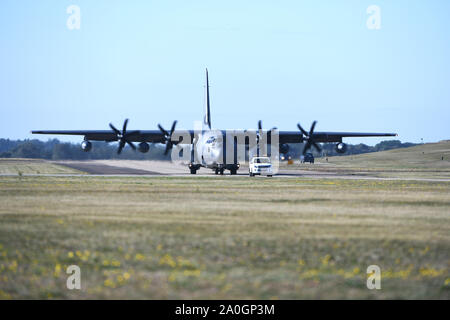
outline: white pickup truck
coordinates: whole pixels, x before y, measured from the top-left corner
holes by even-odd
[[[273,173],[272,169],[272,165],[269,157],[253,157],[250,162],[249,165],[249,176],[252,177],[256,175],[265,175],[271,178]]]

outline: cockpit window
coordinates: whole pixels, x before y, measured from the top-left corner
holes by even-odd
[[[270,163],[270,159],[268,158],[256,158],[255,161],[257,163]]]

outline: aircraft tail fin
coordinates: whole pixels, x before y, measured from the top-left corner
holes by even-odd
[[[210,106],[209,88],[208,69],[206,69],[206,102],[204,120],[204,125],[205,125],[209,128],[207,129],[211,129],[211,125]]]

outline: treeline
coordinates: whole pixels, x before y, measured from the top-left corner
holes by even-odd
[[[85,152],[81,149],[80,144],[62,142],[57,139],[52,139],[45,142],[36,139],[30,140],[18,140],[0,139],[0,158],[35,158],[57,160],[79,160],[102,159],[120,159],[143,160],[170,160],[170,155],[164,156],[164,146],[160,144],[151,144],[148,153],[135,152],[127,146],[119,156],[117,153],[117,143],[115,142],[109,144],[104,142],[92,142],[92,150],[89,152]],[[369,146],[364,144],[348,145],[347,152],[343,155],[367,153],[414,146],[414,143],[403,143],[398,140],[381,141],[374,146]],[[335,150],[335,143],[322,144],[323,151],[320,154],[313,150],[314,156],[329,156],[340,155]],[[303,144],[289,144],[289,154],[296,158],[301,155],[303,148]]]
[[[81,148],[80,144],[62,142],[57,139],[52,139],[45,142],[36,139],[30,140],[18,140],[0,139],[0,158],[35,158],[57,160],[82,160],[105,159],[120,159],[143,160],[169,160],[170,154],[165,157],[162,145],[155,145],[151,144],[149,152],[145,153],[137,152],[128,147],[124,148],[120,155],[117,154],[117,143],[92,142],[92,150],[88,152],[84,152]]]
[[[322,156],[335,156],[350,155],[366,153],[374,152],[383,151],[394,149],[410,147],[417,145],[418,144],[407,142],[403,143],[399,140],[387,140],[379,143],[374,146],[369,146],[365,144],[347,144],[347,151],[343,154],[337,153],[335,149],[337,143],[327,143],[321,144],[322,150],[321,154],[314,149],[312,149],[312,153],[317,157]],[[294,157],[300,156],[303,150],[303,144],[290,144],[290,153],[292,153]]]

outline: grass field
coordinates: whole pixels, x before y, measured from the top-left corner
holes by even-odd
[[[76,298],[223,299],[247,298],[262,299],[334,298],[354,299],[417,298],[450,299],[450,182],[392,181],[289,178],[207,177],[74,177],[11,176],[0,178],[0,298]],[[66,267],[73,264],[80,266],[82,290],[66,290]],[[366,267],[374,264],[381,267],[381,290],[367,290],[366,285]]]
[[[7,175],[14,175],[33,174],[37,175],[46,174],[82,174],[82,172],[63,166],[58,165],[45,160],[35,159],[0,159],[0,174]]]
[[[312,165],[306,164],[288,166],[284,165],[281,167],[289,169],[296,169],[300,168],[306,170],[332,172],[340,174],[364,174],[377,177],[413,179],[423,178],[430,179],[450,179],[450,140],[446,140],[438,143],[430,143],[407,148],[395,149],[387,151],[354,155],[329,157],[328,162],[323,158],[317,158],[316,163]]]
[[[343,165],[349,167],[359,166],[360,167],[385,168],[390,169],[450,169],[450,140],[445,140],[437,143],[429,143],[412,147],[396,149],[386,151],[339,157],[330,157],[328,162]]]

